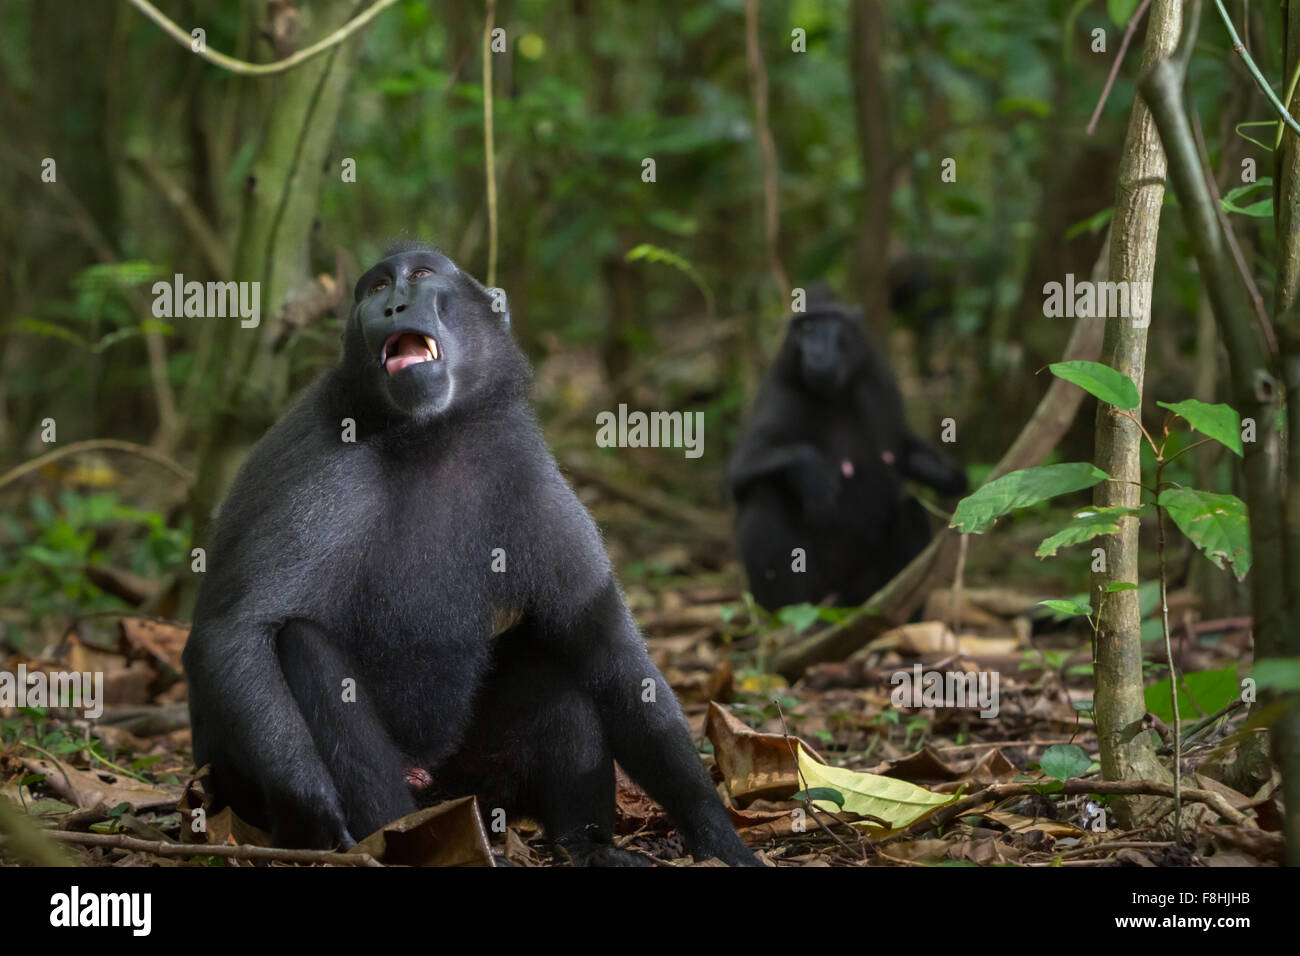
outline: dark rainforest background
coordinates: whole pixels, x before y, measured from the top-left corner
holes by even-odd
[[[1300,862],[1300,495],[1288,415],[1300,407],[1300,2],[1247,0],[652,0],[16,0],[0,15],[0,861],[11,864],[243,866],[757,864],[770,866],[1269,867]],[[1171,915],[1122,896],[1112,914]],[[1242,910],[1208,903],[1184,915],[1233,918]]]

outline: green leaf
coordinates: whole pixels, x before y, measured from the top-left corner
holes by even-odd
[[[851,614],[856,613],[857,609],[850,607],[818,607],[818,619],[825,623],[836,624],[844,620]]]
[[[1106,589],[1105,593],[1114,593],[1131,590],[1139,590],[1138,584],[1130,582],[1112,582]]]
[[[1043,98],[1030,95],[1012,95],[1000,98],[996,104],[997,112],[1003,115],[1021,112],[1025,112],[1039,118],[1046,118],[1052,114],[1052,104]]]
[[[1217,712],[1239,696],[1240,690],[1236,664],[1231,664],[1219,671],[1197,671],[1184,674],[1179,689],[1179,706],[1180,716],[1184,721]],[[1170,723],[1173,719],[1169,679],[1164,679],[1145,688],[1144,695],[1146,709],[1163,721]]]
[[[90,350],[90,343],[83,337],[61,326],[38,318],[22,316],[14,320],[14,325],[17,329],[41,336],[58,339],[86,350]]]
[[[1231,494],[1217,494],[1185,488],[1171,488],[1161,492],[1158,501],[1178,527],[1217,567],[1224,568],[1229,566],[1239,580],[1244,579],[1250,568],[1252,559],[1249,531],[1249,517],[1245,503]]]
[[[1240,457],[1243,457],[1240,416],[1232,407],[1226,404],[1209,404],[1193,399],[1176,403],[1156,402],[1161,407],[1167,409],[1184,418],[1192,428],[1223,444]]]
[[[801,633],[819,620],[820,616],[820,607],[809,603],[802,603],[781,608],[777,614],[778,620],[793,627],[796,633]]]
[[[1093,613],[1090,604],[1066,599],[1050,599],[1038,602],[1041,606],[1046,606],[1067,617],[1074,617],[1078,616],[1087,617]]]
[[[1107,0],[1107,12],[1112,22],[1117,26],[1126,26],[1133,15],[1138,5],[1138,0]]]
[[[798,791],[789,798],[793,800],[820,801],[828,801],[834,803],[843,811],[845,800],[844,795],[837,790],[827,787],[815,787]]]
[[[668,265],[687,276],[701,292],[705,299],[709,313],[713,311],[713,292],[699,272],[689,260],[667,249],[647,243],[642,243],[629,251],[625,256],[625,261],[632,262],[643,260],[651,263]]]
[[[1140,398],[1137,388],[1129,377],[1101,363],[1085,361],[1056,362],[1049,366],[1049,370],[1058,377],[1080,387],[1102,401],[1124,410],[1130,410],[1139,406]]]
[[[1300,659],[1292,658],[1266,658],[1255,661],[1252,673],[1259,688],[1285,693],[1300,691]]]
[[[1234,212],[1256,218],[1273,218],[1272,177],[1264,177],[1255,182],[1237,187],[1227,192],[1221,199],[1222,208],[1229,213]],[[1238,203],[1239,199],[1259,189],[1268,189],[1266,198],[1243,206]]]
[[[1015,471],[986,484],[958,503],[950,526],[964,533],[982,533],[1000,517],[1014,510],[1030,506],[1046,499],[1091,487],[1109,477],[1106,473],[1089,463],[1063,463]]]
[[[1113,216],[1113,206],[1104,209],[1071,225],[1066,231],[1064,238],[1066,243],[1084,233],[1096,234],[1109,224]]]
[[[1077,512],[1072,523],[1043,541],[1035,552],[1037,557],[1042,558],[1054,556],[1059,549],[1081,543],[1099,535],[1120,533],[1120,519],[1125,516],[1138,516],[1144,510],[1140,508],[1108,507],[1096,507]]]
[[[1061,781],[1075,778],[1087,773],[1092,764],[1092,760],[1082,748],[1073,744],[1051,745],[1044,751],[1040,764],[1042,771],[1049,776]]]

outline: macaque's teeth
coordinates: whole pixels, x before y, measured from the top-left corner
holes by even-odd
[[[431,336],[426,335],[424,338],[430,353],[433,360],[438,360],[440,356],[436,340]]]

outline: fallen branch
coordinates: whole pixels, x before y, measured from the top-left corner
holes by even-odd
[[[247,845],[214,845],[177,843],[168,841],[147,840],[122,834],[107,834],[52,831],[48,835],[53,839],[63,843],[119,849],[168,857],[216,856],[231,859],[269,862],[273,861],[294,863],[369,866],[383,866],[368,853],[351,853],[322,850],[288,849]]]
[[[913,837],[944,824],[987,802],[999,803],[1010,798],[1041,794],[1041,785],[1016,783],[993,785],[974,792],[910,826],[901,835]],[[1061,790],[1055,792],[1065,795],[1091,794],[1132,796],[1141,795],[1173,797],[1176,791],[1173,783],[1147,780],[1117,781],[1071,779],[1063,782]],[[1247,820],[1247,815],[1231,806],[1223,795],[1206,789],[1182,787],[1180,794],[1184,801],[1204,803],[1233,825],[1240,825]]]

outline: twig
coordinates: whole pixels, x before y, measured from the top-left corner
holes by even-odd
[[[1145,14],[1152,0],[1142,0],[1141,4],[1134,13],[1130,20],[1114,62],[1086,130],[1086,134],[1090,136],[1094,133],[1103,108],[1109,96],[1110,92],[1137,26]]]
[[[1211,197],[1222,232],[1239,274],[1245,286],[1261,332],[1268,350],[1274,361],[1279,357],[1279,351],[1276,336],[1270,319],[1266,311],[1261,294],[1250,270],[1223,206],[1218,184],[1214,176],[1210,174],[1211,165],[1198,112],[1190,111],[1189,119],[1203,170],[1205,182]]]
[[[127,0],[130,4],[154,22],[184,47],[204,59],[235,74],[247,76],[264,76],[286,71],[312,58],[345,40],[398,0],[377,0],[372,6],[332,33],[316,43],[281,60],[265,64],[248,63],[209,49],[205,44],[195,51],[192,36],[145,0]]]
[[[490,47],[496,9],[496,0],[487,0],[487,9],[483,35],[483,69],[485,174],[487,195],[487,211],[489,234],[487,285],[490,289],[496,286],[498,247],[497,195],[495,178],[494,122],[492,83],[492,53]]]
[[[146,328],[143,330],[159,422],[154,441],[164,448],[170,448],[178,433],[174,393],[167,375],[165,343],[160,332]],[[76,195],[61,179],[50,185],[63,203],[77,231],[100,261],[108,265],[121,261],[113,246],[104,235],[89,212]],[[0,156],[30,176],[34,176],[39,164],[23,161],[21,154],[0,143]],[[148,314],[147,300],[135,289],[127,289],[123,293],[137,314]]]
[[[1016,783],[992,785],[974,792],[952,804],[944,806],[929,816],[913,824],[899,835],[914,837],[935,827],[944,825],[975,807],[988,802],[999,803],[1013,797],[1041,795],[1041,785]],[[1144,795],[1172,797],[1175,789],[1171,783],[1150,780],[1120,781],[1087,780],[1074,778],[1063,782],[1062,789],[1051,794],[1070,795],[1090,794],[1131,796]],[[1239,825],[1247,819],[1246,814],[1236,809],[1219,793],[1201,788],[1184,788],[1180,793],[1184,800],[1206,804],[1232,824]]]
[[[1237,710],[1246,706],[1245,702],[1237,698],[1216,712],[1205,717],[1199,721],[1183,735],[1182,750],[1189,750],[1193,742],[1204,730],[1230,715]],[[1170,752],[1168,747],[1162,747],[1159,752],[1164,753]]]
[[[819,811],[814,807],[812,799],[808,797],[809,787],[798,760],[798,756],[794,748],[782,707],[779,700],[774,699],[783,728],[783,734],[788,748],[795,762],[796,770],[804,796],[804,800],[808,813],[823,831],[848,852],[855,852],[822,821],[818,815]],[[847,821],[842,821],[836,814],[828,813],[833,818],[849,827],[861,838],[861,834]],[[861,856],[865,859],[867,855],[864,849]]]
[[[952,591],[948,609],[952,620],[946,621],[947,625],[955,635],[959,629],[960,621],[960,598],[968,549],[969,535],[962,534],[960,540],[955,571],[953,579]]]
[[[1239,55],[1257,84],[1278,114],[1282,122],[1291,128],[1296,134],[1300,136],[1300,126],[1274,92],[1270,84],[1260,71],[1239,37],[1221,0],[1214,0],[1216,8],[1228,32],[1233,45],[1233,51]]]
[[[1176,845],[1170,841],[1147,841],[1121,840],[1112,842],[1100,843],[1082,847],[1077,847],[1059,854],[1057,858],[1064,860],[1100,852],[1107,852],[1118,849],[1142,849],[1170,847]]]
[[[768,265],[786,308],[790,305],[791,286],[779,254],[780,215],[776,152],[768,114],[768,81],[759,43],[759,21],[758,0],[746,0],[746,49],[751,95],[754,101],[756,117],[756,127],[763,178],[764,218]]]
[[[182,186],[149,157],[139,153],[133,153],[126,156],[127,164],[137,172],[153,190],[162,196],[176,212],[183,227],[193,241],[214,276],[224,279],[231,275],[230,259],[214,229],[197,205]]]
[[[329,850],[289,849],[248,845],[222,845],[188,844],[144,839],[123,834],[107,834],[58,831],[50,831],[48,835],[53,839],[63,843],[120,849],[166,857],[216,856],[231,859],[366,866],[384,866],[369,854],[340,852]]]
[[[1162,631],[1167,661],[1170,671],[1171,696],[1173,719],[1174,747],[1173,754],[1174,786],[1174,815],[1175,838],[1180,845],[1183,841],[1181,808],[1181,769],[1182,743],[1179,701],[1179,675],[1174,658],[1171,640],[1168,609],[1167,576],[1165,549],[1165,510],[1159,503],[1159,493],[1162,473],[1168,462],[1163,459],[1163,445],[1157,453],[1156,491],[1155,506],[1158,529],[1158,578],[1160,587]]]
[[[195,474],[165,455],[149,447],[130,442],[110,439],[99,439],[78,442],[50,452],[17,466],[0,476],[0,489],[54,461],[73,454],[94,451],[115,451],[131,454],[149,461],[172,472],[189,487],[195,482]]]

